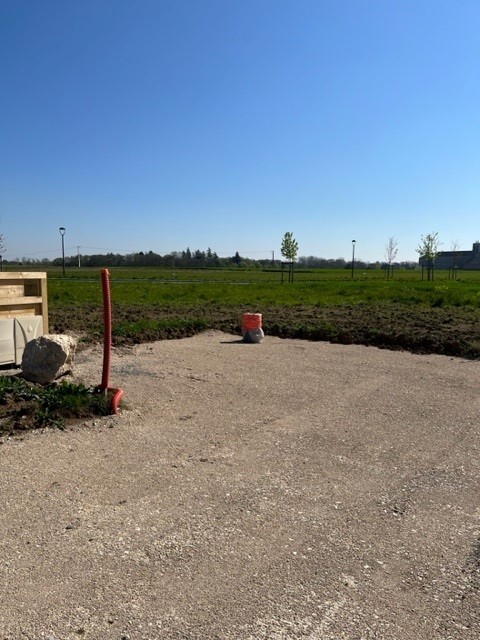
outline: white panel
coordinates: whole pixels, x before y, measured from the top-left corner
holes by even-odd
[[[14,319],[5,319],[0,321],[0,364],[14,363],[15,359],[14,334]]]
[[[26,316],[24,317],[18,317],[14,319],[15,355],[15,360],[16,364],[21,364],[24,349],[26,344],[33,339],[39,336],[43,335],[43,316]]]

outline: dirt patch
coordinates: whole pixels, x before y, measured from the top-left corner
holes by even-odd
[[[107,640],[289,639],[476,640],[479,636],[479,548],[480,434],[478,428],[478,362],[434,355],[422,356],[363,347],[278,339],[269,335],[259,346],[240,343],[236,335],[208,331],[192,338],[115,349],[112,361],[112,383],[124,388],[129,410],[62,432],[29,433],[23,440],[8,439],[0,447],[0,519],[2,603],[0,621],[3,640],[37,638]],[[76,375],[87,384],[97,381],[103,352],[96,346],[77,354]]]
[[[407,307],[403,305],[379,305],[362,304],[353,306],[315,307],[310,306],[274,307],[255,310],[263,313],[265,333],[272,336],[347,344],[361,344],[396,350],[406,350],[416,353],[432,353],[457,356],[471,359],[480,357],[480,311],[467,308],[439,308]],[[239,334],[244,308],[234,308],[213,304],[202,307],[175,309],[158,306],[113,306],[113,337],[115,345],[125,345],[165,339],[171,339],[192,336],[208,328]],[[102,315],[98,307],[57,307],[51,311],[51,326],[54,333],[73,332],[82,335],[84,345],[102,338]]]

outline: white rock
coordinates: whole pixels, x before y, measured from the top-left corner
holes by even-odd
[[[75,354],[76,345],[76,341],[73,337],[66,335],[51,334],[41,336],[28,342],[25,347],[22,360],[22,369],[24,377],[31,381],[44,384],[49,383],[61,376],[72,371]]]

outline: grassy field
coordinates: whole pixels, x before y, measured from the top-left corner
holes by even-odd
[[[114,341],[118,344],[186,336],[207,328],[214,328],[240,333],[241,317],[244,312],[259,312],[263,314],[265,332],[271,335],[346,343],[356,343],[426,353],[437,353],[474,358],[480,357],[480,272],[459,272],[457,280],[449,279],[448,272],[437,271],[433,282],[422,281],[420,271],[396,271],[393,279],[386,280],[382,270],[356,270],[353,280],[349,270],[297,270],[294,283],[281,283],[281,272],[252,269],[134,269],[110,268],[113,307]],[[87,341],[101,338],[102,328],[100,269],[68,269],[64,278],[60,269],[47,270],[51,329],[58,332],[77,332]]]
[[[203,305],[211,303],[286,306],[300,304],[326,306],[341,304],[377,303],[382,302],[429,306],[480,307],[480,272],[462,272],[457,280],[449,279],[447,271],[436,272],[434,282],[422,281],[420,271],[397,271],[393,279],[386,280],[382,271],[372,270],[355,273],[353,280],[349,270],[297,270],[294,284],[281,283],[279,272],[253,270],[229,270],[201,269],[197,270],[135,269],[110,268],[113,300],[121,304]],[[81,304],[88,302],[98,302],[101,298],[101,291],[98,285],[100,271],[95,269],[68,270],[64,279],[60,270],[49,270],[49,300],[60,303],[71,302]]]
[[[137,268],[109,267],[112,279],[121,280],[144,280],[174,282],[227,282],[232,283],[281,282],[281,269],[233,268],[229,269],[211,268],[188,269],[180,268],[171,269],[163,268]],[[295,281],[301,282],[336,281],[352,281],[351,269],[309,269],[295,268]],[[98,280],[100,269],[92,268],[67,268],[64,280]],[[354,281],[385,281],[385,272],[381,269],[373,269],[363,270],[356,268],[354,274]],[[421,269],[411,270],[397,269],[394,273],[393,281],[421,282]],[[480,271],[458,271],[458,281],[469,282],[480,284]],[[11,270],[47,271],[50,278],[63,278],[62,268],[17,268],[7,267]],[[448,271],[435,271],[435,281],[443,282],[450,280]]]

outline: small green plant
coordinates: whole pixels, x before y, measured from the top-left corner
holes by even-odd
[[[34,385],[17,376],[1,376],[0,381],[0,432],[33,429],[43,427],[65,428],[66,421],[97,416],[104,416],[110,414],[110,398],[96,388],[88,387],[82,384],[63,382],[44,386]]]
[[[33,400],[38,398],[38,392],[33,386],[28,384],[24,379],[14,376],[0,376],[0,404],[5,404],[10,396],[18,400]]]
[[[50,425],[57,426],[64,425],[66,419],[75,419],[89,417],[93,415],[104,416],[110,414],[110,405],[107,397],[96,389],[79,384],[63,382],[58,385],[48,385],[42,391],[39,397],[39,405],[36,417],[37,423],[41,425]]]

